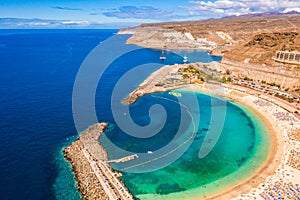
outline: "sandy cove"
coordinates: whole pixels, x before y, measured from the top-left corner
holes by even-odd
[[[284,191],[289,190],[289,186],[300,188],[298,184],[300,181],[300,168],[291,167],[287,165],[287,160],[289,160],[291,156],[291,149],[296,149],[296,152],[300,152],[300,142],[291,140],[288,136],[289,132],[299,129],[300,131],[300,121],[280,105],[281,106],[275,105],[276,99],[263,98],[255,95],[257,91],[252,90],[233,85],[197,84],[188,84],[179,86],[161,87],[154,86],[169,72],[172,67],[181,67],[179,66],[166,66],[153,73],[135,90],[123,101],[123,103],[132,104],[141,96],[157,92],[163,92],[175,89],[185,89],[220,96],[234,101],[241,104],[250,109],[264,122],[271,140],[272,145],[268,156],[266,160],[256,172],[254,172],[251,176],[240,183],[217,194],[204,198],[205,200],[216,199],[265,199],[271,189],[279,187]],[[296,160],[296,164],[300,164],[300,157]],[[283,186],[277,181],[284,183]],[[293,125],[290,124],[291,120],[292,119]],[[299,192],[297,197],[300,197],[300,192]],[[199,199],[199,197],[195,197],[194,199]]]
[[[285,109],[274,104],[275,99],[262,98],[262,96],[255,95],[256,92],[252,90],[233,85],[199,84],[172,85],[164,88],[155,85],[159,80],[165,76],[172,67],[168,66],[167,70],[163,73],[159,70],[150,75],[144,82],[122,102],[132,104],[141,96],[152,93],[166,91],[173,89],[185,89],[225,97],[243,105],[251,109],[264,123],[268,130],[272,145],[266,160],[259,169],[246,179],[234,186],[224,190],[214,195],[204,198],[205,200],[212,199],[265,199],[273,192],[274,196],[279,195],[274,193],[278,189],[283,197],[292,193],[293,197],[299,197],[300,193],[296,194],[288,191],[292,188],[297,191],[300,191],[299,183],[300,177],[300,135],[290,139],[290,133],[296,130],[300,130],[300,121]],[[104,172],[112,168],[106,169],[104,161],[107,161],[107,155],[105,151],[98,142],[98,138],[107,125],[102,124],[92,127],[82,134],[79,139],[64,150],[65,157],[69,160],[72,165],[78,183],[78,187],[84,199],[116,199],[118,193],[113,186],[110,191],[105,191],[105,186],[102,180],[108,180],[109,176],[105,176]],[[103,174],[99,177],[98,171],[102,171]],[[127,191],[126,187],[121,183],[123,189]],[[108,194],[114,194],[115,196],[108,196]],[[112,184],[106,186],[109,188]],[[193,199],[199,199],[198,196]]]
[[[246,107],[251,109],[264,123],[268,130],[268,134],[270,135],[272,145],[270,151],[266,160],[259,169],[248,178],[237,185],[231,188],[225,190],[215,195],[204,198],[205,200],[222,199],[226,200],[234,198],[244,193],[248,193],[251,189],[257,187],[261,183],[265,181],[267,177],[273,175],[276,169],[281,162],[281,159],[283,151],[283,139],[281,135],[281,131],[278,130],[278,127],[275,127],[271,124],[276,124],[272,118],[272,116],[251,102],[257,100],[256,98],[252,99],[249,94],[248,99],[245,99],[246,95],[236,90],[228,90],[224,93],[215,92],[218,86],[212,85],[204,87],[197,85],[192,85],[184,89],[190,90],[198,92],[220,96],[230,99]],[[194,199],[199,199],[198,197]],[[235,91],[234,93],[231,91]]]
[[[300,130],[300,121],[291,113],[287,111],[287,109],[274,104],[277,101],[274,99],[256,96],[257,91],[248,89],[244,92],[240,92],[240,88],[234,85],[227,85],[228,92],[226,97],[244,105],[248,107],[255,112],[268,128],[268,133],[272,140],[272,146],[268,157],[266,161],[257,172],[253,174],[253,176],[246,180],[238,186],[231,189],[226,192],[226,196],[235,199],[263,199],[270,198],[270,193],[272,193],[273,197],[280,197],[279,192],[269,192],[273,189],[277,189],[281,191],[281,197],[295,199],[300,197],[300,193],[298,188],[298,194],[295,196],[286,196],[289,191],[291,194],[290,187],[299,188],[300,176],[300,170],[299,166],[300,162],[300,157],[293,154],[293,149],[300,153],[300,141],[295,140],[288,135],[295,130]],[[287,161],[292,158],[296,158],[296,162],[298,163],[298,168],[296,165],[292,165]]]

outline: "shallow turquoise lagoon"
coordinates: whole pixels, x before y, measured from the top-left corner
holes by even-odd
[[[134,153],[139,154],[140,158],[130,162],[111,165],[117,170],[123,172],[122,180],[136,197],[142,199],[158,198],[167,199],[210,195],[234,185],[246,178],[259,168],[266,159],[270,145],[270,141],[265,127],[260,119],[250,110],[240,105],[222,98],[209,96],[205,94],[186,91],[176,91],[182,93],[185,100],[178,99],[168,93],[159,93],[142,97],[134,104],[130,106],[130,117],[138,124],[142,126],[150,124],[160,126],[161,117],[150,118],[148,113],[151,106],[157,104],[163,106],[167,115],[167,120],[160,132],[150,138],[138,138],[129,136],[116,126],[112,124],[101,139],[102,144],[107,148],[110,158],[117,158]],[[207,147],[207,143],[212,143],[217,142],[206,156],[199,158],[199,149]],[[191,137],[192,139],[173,153],[169,153]],[[197,122],[196,131],[193,137],[193,122]],[[198,100],[198,108],[194,103],[193,98]],[[210,135],[214,135],[208,140],[204,139]],[[151,154],[147,154],[148,149],[154,152]],[[157,116],[162,116],[164,113],[156,113]],[[108,142],[107,137],[114,145]],[[180,122],[182,126],[178,131]],[[148,131],[150,135],[153,128]],[[126,150],[127,154],[120,150]],[[188,105],[191,101],[193,105]]]

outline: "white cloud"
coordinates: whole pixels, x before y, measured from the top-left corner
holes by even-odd
[[[300,8],[287,8],[282,12],[286,13],[288,12],[295,11],[300,12]]]
[[[39,19],[32,19],[12,18],[0,18],[0,28],[16,28],[20,27],[25,28],[73,28],[80,27],[78,28],[91,27],[99,27],[104,24],[100,22],[93,22],[81,20],[80,21],[68,20],[59,20]]]
[[[3,29],[12,28],[118,28],[123,27],[134,26],[139,25],[136,23],[116,22],[110,23],[112,22],[106,22],[100,21],[94,22],[83,20],[62,20],[40,19],[34,19],[14,18],[0,18],[0,28],[5,28]]]
[[[86,26],[84,25],[88,25],[92,24],[88,21],[62,21],[61,24],[66,25],[81,25]]]
[[[186,9],[190,13],[201,15],[201,14],[205,15],[217,16],[221,16],[238,15],[255,13],[272,12],[279,12],[300,11],[300,0],[218,0],[214,2],[212,1],[190,1],[190,3],[194,5],[188,6],[181,6],[180,8]]]
[[[50,23],[46,22],[29,22],[28,25],[31,26],[47,26],[52,25]]]

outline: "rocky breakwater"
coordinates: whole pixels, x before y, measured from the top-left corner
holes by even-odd
[[[84,150],[86,150],[97,159],[102,160],[107,160],[107,154],[105,150],[101,146],[98,141],[99,136],[102,134],[107,125],[106,123],[98,123],[87,130],[81,134],[79,138],[69,146],[63,150],[64,156],[70,163],[75,174],[78,189],[80,192],[83,199],[88,200],[95,199],[104,200],[109,198],[102,186],[93,169],[90,163],[84,154]]]

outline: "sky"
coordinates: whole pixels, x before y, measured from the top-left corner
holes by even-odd
[[[63,27],[78,28],[100,27],[107,28],[117,28],[137,25],[143,23],[170,21],[182,21],[224,17],[235,15],[249,14],[267,12],[283,12],[296,11],[300,12],[300,0],[209,0],[198,1],[180,0],[1,0],[0,5],[0,28],[28,28],[32,27],[43,28],[59,28]]]

